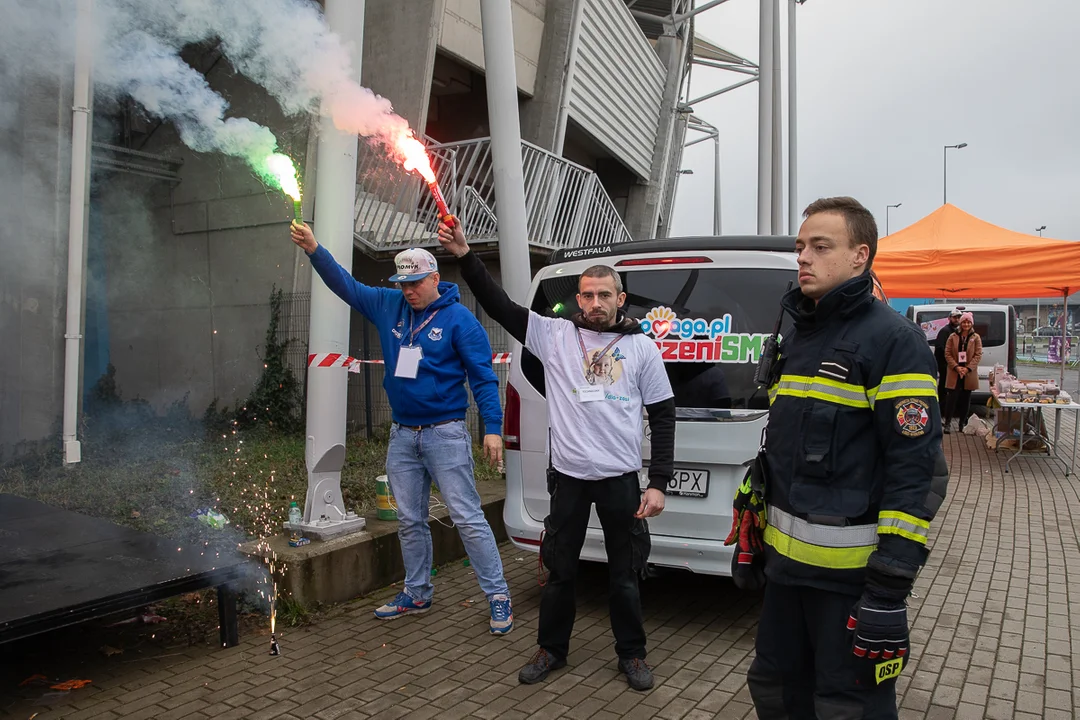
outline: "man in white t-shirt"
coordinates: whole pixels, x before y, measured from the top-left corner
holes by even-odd
[[[610,615],[620,670],[634,690],[647,690],[653,686],[652,672],[645,661],[646,646],[637,576],[646,566],[650,545],[646,518],[662,513],[674,462],[675,402],[658,346],[642,333],[639,323],[621,312],[626,298],[618,272],[603,264],[587,269],[579,278],[577,301],[581,311],[569,319],[544,317],[512,302],[468,246],[457,222],[452,229],[444,223],[439,228],[440,243],[460,260],[462,276],[485,311],[543,363],[551,440],[548,485],[551,501],[540,552],[549,574],[541,602],[537,652],[519,674],[519,682],[530,684],[544,680],[551,670],[565,666],[575,614],[575,586],[579,558],[586,534],[591,507],[595,505],[603,529],[610,581]],[[647,489],[642,494],[639,483],[644,408],[649,414],[652,451]]]

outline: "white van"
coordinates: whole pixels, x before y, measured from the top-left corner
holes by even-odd
[[[937,303],[925,305],[914,305],[908,308],[906,316],[922,328],[932,348],[940,328],[948,324],[949,315],[954,308],[973,313],[974,330],[979,334],[983,344],[983,352],[978,371],[981,389],[973,393],[973,400],[985,401],[989,395],[989,372],[999,363],[1016,376],[1016,313],[1012,305],[993,304]]]
[[[649,520],[652,546],[649,564],[729,576],[732,548],[723,545],[731,524],[731,506],[736,489],[760,444],[768,410],[767,391],[752,381],[763,342],[776,326],[782,294],[797,283],[797,262],[793,238],[752,236],[639,241],[600,247],[555,251],[551,263],[533,279],[527,304],[537,314],[568,317],[579,310],[575,299],[579,274],[589,266],[606,263],[619,271],[627,296],[626,311],[660,347],[676,398],[677,412],[675,471],[663,514]],[[507,489],[503,516],[508,534],[517,547],[537,553],[549,502],[545,479],[548,428],[542,363],[515,342],[506,396],[504,424]],[[594,509],[581,556],[584,560],[606,561],[603,534]],[[647,417],[641,449],[647,467],[650,451]],[[643,470],[640,485],[648,484]]]

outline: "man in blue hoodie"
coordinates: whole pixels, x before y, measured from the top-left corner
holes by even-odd
[[[399,519],[399,537],[406,573],[404,592],[374,611],[377,618],[387,620],[430,610],[433,594],[431,579],[432,543],[428,522],[431,482],[436,482],[491,607],[490,632],[499,635],[509,633],[513,625],[511,603],[497,544],[482,509],[473,474],[472,441],[465,422],[469,401],[465,385],[467,380],[485,423],[484,452],[489,462],[496,465],[502,457],[501,410],[489,339],[479,320],[460,302],[456,284],[441,282],[435,257],[423,249],[408,249],[395,256],[397,273],[389,279],[400,289],[369,287],[355,280],[316,240],[309,226],[292,223],[291,239],[309,255],[314,268],[332,291],[377,327],[385,364],[384,386],[393,414],[386,468]]]

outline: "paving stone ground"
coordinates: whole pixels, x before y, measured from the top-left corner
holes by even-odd
[[[760,596],[739,593],[727,579],[672,572],[644,583],[643,601],[657,686],[646,694],[630,691],[617,671],[606,607],[606,571],[602,565],[584,565],[570,664],[536,687],[517,684],[517,671],[534,649],[539,597],[536,556],[505,545],[503,556],[514,597],[516,628],[508,638],[486,633],[487,609],[471,571],[459,563],[446,568],[436,577],[436,605],[427,615],[387,622],[375,621],[370,609],[396,592],[392,587],[370,598],[337,607],[311,627],[281,632],[281,657],[268,657],[267,636],[247,632],[236,649],[185,648],[143,658],[95,656],[96,648],[69,647],[69,653],[93,656],[94,684],[47,705],[0,688],[0,717],[42,720],[232,719],[349,720],[364,718],[664,718],[754,718],[744,674],[752,658]],[[1064,477],[1060,465],[1041,459],[1020,459],[1004,474],[1002,457],[989,452],[978,438],[953,433],[944,440],[952,475],[949,497],[932,530],[932,554],[910,601],[915,659],[898,682],[902,718],[1072,718],[1080,716],[1080,479]],[[26,651],[24,657],[4,657],[27,673],[50,671],[47,659]],[[1068,415],[1062,435],[1071,441],[1073,417]]]

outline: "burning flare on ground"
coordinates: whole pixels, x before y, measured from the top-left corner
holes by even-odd
[[[407,172],[415,172],[421,176],[427,184],[437,206],[440,217],[448,226],[453,227],[454,222],[446,202],[442,194],[425,147],[413,134],[411,130],[401,132],[395,142],[395,149],[401,157],[402,165]]]
[[[279,153],[274,153],[267,157],[265,164],[271,177],[280,189],[293,200],[294,216],[297,223],[303,224],[301,204],[301,193],[296,171],[293,161],[286,155]]]
[[[276,636],[276,603],[277,593],[276,582],[273,585],[273,594],[270,601],[271,605],[270,622],[271,620],[271,638],[269,655],[274,656],[280,655],[280,651]]]

